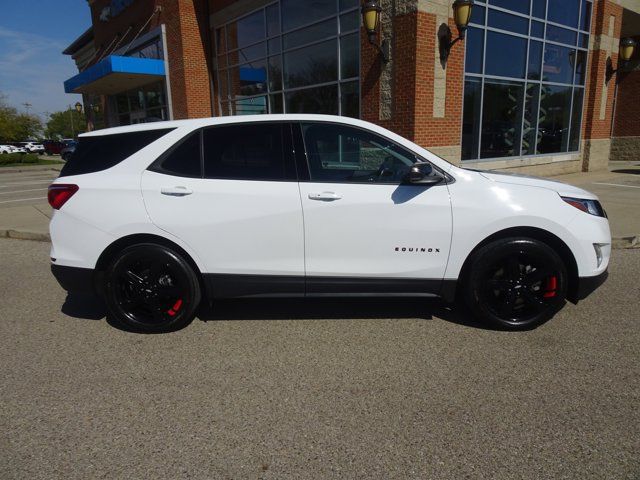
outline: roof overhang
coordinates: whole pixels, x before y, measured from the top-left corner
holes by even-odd
[[[65,93],[72,93],[109,95],[136,88],[165,78],[164,60],[117,56],[111,55],[64,82]]]

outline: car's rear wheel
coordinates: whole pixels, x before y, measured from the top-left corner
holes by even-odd
[[[567,270],[562,260],[554,250],[544,243],[534,239],[520,238],[507,238],[498,240],[484,246],[473,256],[466,270],[465,287],[465,295],[467,304],[475,315],[479,318],[501,328],[515,330],[530,329],[548,320],[564,305],[568,283]]]
[[[107,270],[105,277],[105,300],[112,319],[131,330],[153,333],[177,330],[186,326],[192,321],[201,299],[201,291],[197,275],[187,261],[174,251],[164,246],[153,244],[138,244],[127,248],[118,255]]]

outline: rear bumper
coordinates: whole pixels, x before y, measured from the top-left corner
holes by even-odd
[[[73,293],[95,294],[96,293],[94,279],[94,270],[85,268],[65,266],[52,264],[51,266],[51,270],[54,276],[62,288],[68,292]]]
[[[604,283],[608,277],[608,270],[604,270],[601,274],[595,276],[589,277],[579,277],[576,291],[574,297],[570,299],[575,303],[586,298]]]

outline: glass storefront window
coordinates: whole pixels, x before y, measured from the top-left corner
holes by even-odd
[[[309,3],[290,0],[280,0],[216,29],[216,58],[217,82],[221,111],[224,115],[247,113],[287,113],[291,112],[326,113],[359,117],[360,105],[359,95],[360,45],[360,2],[356,0],[315,0]]]
[[[462,160],[478,160],[579,151],[589,37],[588,32],[591,22],[592,0],[476,0],[473,17],[466,49],[462,139]]]
[[[128,91],[115,95],[112,100],[116,107],[118,115],[118,124],[122,125],[163,120],[168,120],[166,104],[165,87],[163,82],[157,82],[138,89]]]

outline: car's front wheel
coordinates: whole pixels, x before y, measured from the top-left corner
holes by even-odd
[[[174,331],[184,327],[192,321],[201,299],[201,292],[198,278],[194,270],[182,256],[167,247],[154,244],[138,244],[127,248],[118,255],[106,271],[105,280],[105,300],[112,319],[131,330],[152,333],[159,332]]]
[[[538,240],[525,238],[507,238],[492,242],[484,246],[474,254],[466,271],[464,286],[464,293],[467,304],[475,315],[479,318],[501,328],[515,330],[530,329],[548,320],[564,305],[568,286],[567,270],[562,260],[554,250],[546,244]]]

